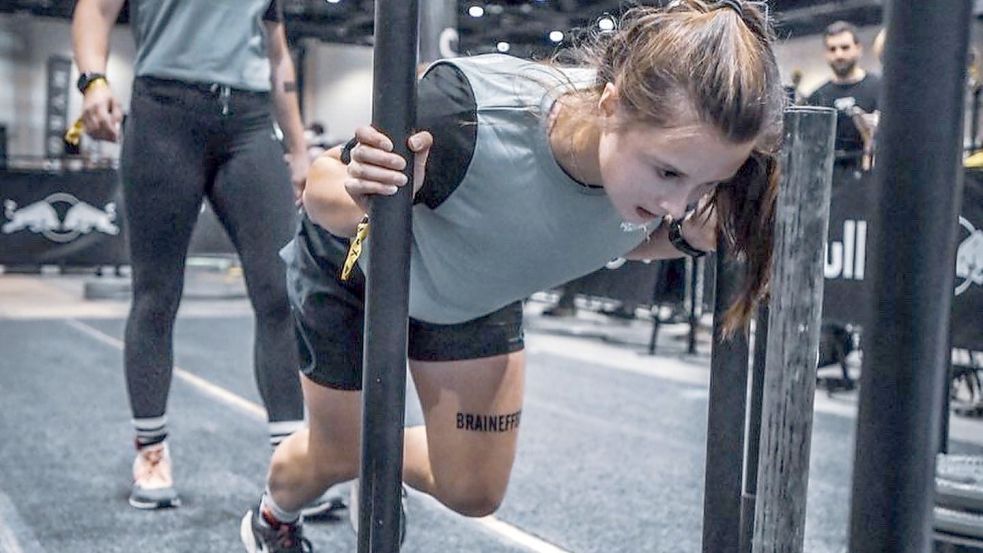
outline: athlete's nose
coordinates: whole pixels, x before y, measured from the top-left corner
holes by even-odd
[[[685,216],[688,204],[688,194],[683,190],[680,191],[663,198],[657,203],[661,211],[670,215],[675,219],[680,220]]]

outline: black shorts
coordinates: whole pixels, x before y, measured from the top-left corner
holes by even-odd
[[[340,270],[349,244],[349,240],[331,235],[304,217],[297,238],[282,252],[287,264],[288,289],[300,353],[300,371],[319,385],[342,390],[360,390],[362,386],[362,371],[365,276],[357,266],[347,281],[340,281]],[[516,302],[487,315],[458,324],[434,324],[410,318],[408,330],[408,359],[424,361],[449,361],[475,359],[510,353],[523,349],[522,302]]]

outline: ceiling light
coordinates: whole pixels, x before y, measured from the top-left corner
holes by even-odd
[[[483,16],[485,11],[483,7],[474,5],[468,8],[468,12],[471,17],[479,18]]]
[[[603,31],[610,31],[614,30],[615,26],[614,20],[609,17],[603,17],[599,19],[598,24],[599,28]]]
[[[501,41],[497,43],[496,47],[499,52],[503,53],[507,53],[510,49],[510,42]]]
[[[549,33],[549,39],[555,43],[559,43],[563,41],[564,37],[564,33],[557,30],[555,30]]]

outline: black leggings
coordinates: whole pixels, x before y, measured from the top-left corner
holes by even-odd
[[[125,334],[125,373],[134,419],[164,416],[173,368],[173,327],[183,288],[186,253],[203,198],[207,197],[240,256],[250,300],[256,313],[254,353],[255,378],[271,422],[303,420],[303,401],[299,383],[297,353],[285,285],[285,268],[277,251],[291,239],[297,216],[282,147],[273,134],[269,95],[139,77],[134,85],[121,156],[121,173],[132,269],[133,299]]]

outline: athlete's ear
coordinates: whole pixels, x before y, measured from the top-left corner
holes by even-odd
[[[609,82],[604,86],[598,102],[598,111],[605,119],[613,117],[617,114],[620,106],[620,92],[617,85]]]

